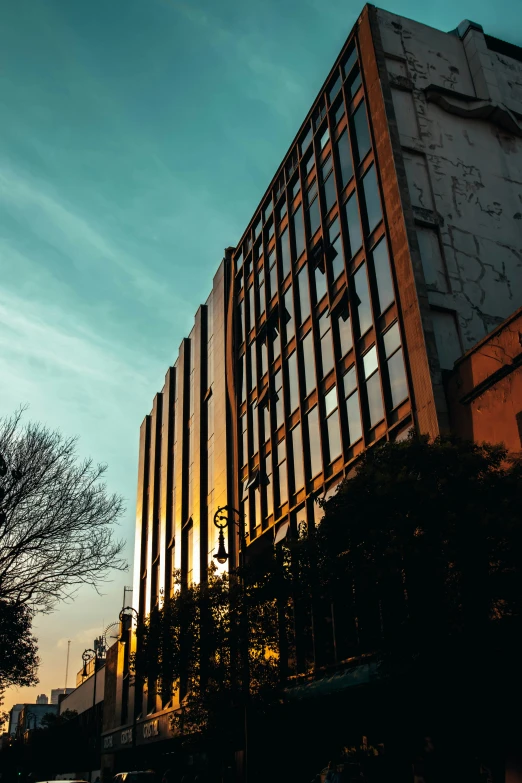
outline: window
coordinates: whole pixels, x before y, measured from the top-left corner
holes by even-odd
[[[351,349],[353,345],[351,325],[348,307],[346,305],[339,313],[337,320],[339,335],[339,339],[341,350],[341,355],[344,357]]]
[[[384,348],[387,361],[387,366],[391,392],[392,406],[394,408],[401,402],[408,397],[408,390],[402,348],[398,323],[396,322],[383,334]]]
[[[241,441],[242,445],[241,464],[244,465],[247,463],[248,452],[247,437],[247,418],[245,414],[240,419],[241,434],[242,433]]]
[[[296,255],[296,259],[299,259],[305,249],[305,236],[303,220],[302,206],[300,205],[295,212],[292,217]]]
[[[262,521],[261,498],[261,490],[258,486],[254,492],[254,518],[253,523],[256,528],[260,526]]]
[[[273,495],[272,472],[272,458],[270,453],[266,460],[266,469],[267,483],[265,488],[266,490],[266,503],[267,517],[273,516]]]
[[[279,324],[274,324],[273,330],[272,341],[272,353],[273,355],[272,360],[274,361],[280,356],[281,350],[281,340],[279,328]]]
[[[236,257],[236,269],[238,272],[241,268],[243,264],[243,255],[241,251]]]
[[[325,269],[324,264],[321,264],[315,268],[315,275],[316,297],[316,302],[320,302],[325,295],[327,290],[327,284],[326,273]]]
[[[245,360],[244,356],[239,360],[238,367],[238,379],[241,390],[241,402],[244,402],[246,398],[246,381]]]
[[[321,444],[318,411],[318,406],[316,406],[307,414],[308,428],[308,432],[310,447],[311,475],[312,478],[322,471],[322,466]]]
[[[359,212],[357,204],[357,196],[355,191],[347,201],[345,206],[350,246],[350,256],[353,257],[359,250],[362,244],[362,238],[360,225]]]
[[[266,310],[265,287],[265,274],[264,267],[262,267],[259,272],[257,280],[257,287],[258,309],[260,316],[264,314]]]
[[[342,241],[340,233],[340,227],[339,220],[337,217],[329,227],[328,231],[329,237],[330,247],[327,255],[329,259],[332,272],[332,279],[335,281],[345,270],[344,255],[342,247]]]
[[[255,259],[258,259],[262,257],[263,253],[263,244],[261,240],[261,238],[257,243],[254,248],[254,255]]]
[[[357,61],[357,52],[353,43],[345,56],[342,64],[342,68],[343,74],[345,78],[350,74],[351,70]]]
[[[259,236],[261,229],[262,224],[261,217],[259,217],[257,222],[254,226],[253,231],[254,240]]]
[[[261,372],[261,378],[265,375],[268,369],[268,353],[266,341],[262,341],[260,345],[260,350]]]
[[[368,231],[370,235],[382,219],[382,214],[375,166],[373,164],[363,178],[363,185],[366,207],[366,212],[368,224]]]
[[[288,485],[287,472],[286,449],[286,442],[284,439],[278,443],[277,448],[278,481],[279,487],[279,505],[282,506],[288,501]]]
[[[375,248],[372,253],[377,286],[379,309],[380,313],[384,312],[387,308],[394,300],[394,292],[387,249],[386,240],[383,238]]]
[[[317,183],[315,179],[312,185],[307,192],[308,216],[309,223],[310,237],[314,236],[320,226],[320,220],[319,201],[317,197]]]
[[[345,106],[343,98],[341,97],[337,104],[334,108],[334,124],[337,126],[342,118],[344,117],[345,111]]]
[[[274,235],[274,222],[272,218],[267,225],[266,229],[267,235],[267,240],[270,240]]]
[[[289,241],[289,234],[286,228],[281,235],[280,240],[281,264],[283,276],[283,280],[287,277],[290,272],[291,266],[290,250]]]
[[[281,221],[286,214],[287,212],[287,205],[286,198],[282,198],[284,199],[279,203],[278,208],[278,213],[277,211],[279,221]]]
[[[291,431],[291,435],[293,458],[293,475],[295,488],[295,492],[298,492],[304,485],[303,453],[302,440],[301,425],[299,424]]]
[[[359,89],[362,83],[361,75],[359,69],[354,69],[351,74],[349,79],[347,80],[346,87],[347,92],[350,98],[354,97]]]
[[[348,131],[344,130],[337,142],[337,152],[341,177],[342,187],[345,187],[353,176],[353,170],[349,139],[348,138]]]
[[[371,147],[368,125],[364,101],[363,100],[353,115],[353,120],[356,139],[356,145],[359,163],[361,162],[369,151]]]
[[[324,132],[321,136],[320,142],[320,146],[321,150],[324,149],[330,138],[329,128],[326,128]]]
[[[252,455],[256,455],[259,450],[259,429],[258,424],[257,409],[252,406],[251,409],[252,435]]]
[[[308,277],[308,267],[306,264],[300,271],[297,277],[299,294],[300,314],[300,323],[302,324],[310,314],[310,299]]]
[[[244,340],[245,329],[244,306],[244,299],[238,303],[238,317],[239,339],[240,345]]]
[[[263,222],[264,220],[265,224],[269,217],[272,213],[272,202],[270,199],[265,206],[263,212]]]
[[[271,434],[270,411],[269,406],[265,405],[263,408],[263,433],[264,443],[267,443],[270,439]]]
[[[257,381],[256,355],[256,345],[255,341],[251,343],[248,351],[250,358],[250,367],[249,390],[257,386]]]
[[[365,377],[371,428],[377,425],[384,417],[380,379],[376,346],[374,345],[363,357],[364,375]]]
[[[269,299],[271,299],[276,295],[277,291],[277,271],[276,258],[275,253],[273,248],[269,254],[268,258],[269,274]]]
[[[319,318],[319,329],[321,345],[322,368],[323,378],[334,368],[334,359],[331,329],[331,319],[327,311]]]
[[[254,293],[254,288],[252,284],[248,290],[248,319],[249,331],[254,328],[255,322],[255,316]]]
[[[184,529],[185,539],[186,557],[187,579],[187,584],[192,585],[194,575],[193,571],[194,565],[194,553],[193,530],[193,524],[191,520]]]
[[[288,358],[288,376],[289,382],[288,386],[289,394],[289,405],[290,413],[292,413],[298,408],[299,404],[298,373],[297,354],[295,350]]]
[[[301,145],[301,154],[303,155],[308,148],[312,140],[313,132],[311,125],[309,125],[308,129],[305,134],[302,140]]]
[[[357,305],[357,309],[359,321],[360,333],[362,336],[372,325],[372,317],[367,277],[366,272],[366,265],[364,262],[356,272],[353,277],[355,292],[355,300]]]
[[[315,164],[315,161],[313,149],[311,149],[305,161],[305,166],[306,174],[309,174],[312,170]]]
[[[326,106],[323,98],[322,103],[318,106],[314,114],[313,123],[316,130],[318,129],[322,121],[326,115]]]
[[[305,396],[307,396],[314,390],[316,385],[315,374],[315,363],[313,341],[313,335],[310,330],[302,342],[303,360],[305,375]]]
[[[334,81],[329,90],[328,95],[328,100],[330,106],[332,104],[340,89],[342,83],[340,74],[338,73]]]
[[[331,169],[331,157],[329,157],[327,162],[323,167],[323,189],[325,208],[325,214],[329,213],[336,201],[336,191],[334,175]]]
[[[283,424],[284,416],[283,393],[282,382],[282,373],[280,369],[274,376],[274,397],[276,404],[276,427],[277,429]]]
[[[286,342],[288,343],[295,333],[294,310],[292,291],[291,286],[284,295],[284,301],[286,332]]]
[[[331,463],[342,453],[341,436],[338,411],[337,390],[335,386],[325,395],[325,411],[328,436],[329,459]]]
[[[360,411],[359,396],[357,386],[356,373],[355,366],[352,366],[344,376],[344,392],[346,403],[348,426],[349,444],[352,445],[358,441],[362,436],[362,431]]]

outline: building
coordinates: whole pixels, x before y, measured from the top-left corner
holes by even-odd
[[[9,712],[9,719],[8,734],[15,737],[18,724],[18,719],[21,711],[24,705],[22,704],[15,704]]]
[[[37,695],[36,703],[39,704],[47,704],[49,703],[49,699],[47,695],[43,694],[42,694],[38,696]]]
[[[366,5],[239,242],[226,250],[206,303],[199,308],[192,331],[182,344],[140,432],[134,597],[136,610],[143,616],[173,592],[176,571],[185,583],[202,578],[217,548],[217,531],[212,521],[218,506],[238,508],[247,521],[249,551],[254,554],[297,529],[298,524],[313,525],[320,511],[314,499],[332,491],[364,450],[381,441],[404,438],[411,428],[433,436],[455,429],[476,436],[477,432],[462,425],[462,392],[446,391],[463,382],[471,394],[489,373],[481,346],[496,339],[499,353],[513,312],[522,305],[522,93],[522,50],[486,34],[478,24],[466,21],[449,34]],[[163,703],[152,687],[134,691],[129,674],[129,656],[136,645],[130,617],[115,667],[114,714],[104,727],[105,767],[124,769],[127,749],[142,750],[143,765],[165,753],[170,736],[168,713],[178,706],[172,699]],[[509,326],[510,363],[519,367],[520,345]],[[229,525],[227,547],[233,563],[238,549],[237,528]],[[511,449],[517,447],[520,432],[509,437]],[[516,383],[505,374],[494,383]]]
[[[61,696],[70,694],[76,689],[72,688],[57,688],[51,690],[51,704],[59,704]]]
[[[42,719],[47,715],[52,714],[56,714],[58,710],[57,706],[44,703],[38,703],[34,704],[23,704],[19,713],[16,731],[17,738],[22,739],[28,734],[26,733],[42,727]]]

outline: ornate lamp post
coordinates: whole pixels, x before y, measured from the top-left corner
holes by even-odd
[[[139,615],[135,608],[129,606],[122,608],[119,614],[120,626],[120,641],[122,641],[123,631],[123,625],[125,618],[131,617],[131,633],[132,631],[132,624],[138,625]],[[136,739],[136,718],[137,714],[136,695],[136,688],[135,688],[132,706],[132,750],[133,756],[135,755]],[[130,676],[126,687],[127,689],[127,695],[130,688]],[[130,656],[130,650],[127,650],[125,654]],[[128,719],[128,705],[127,707],[127,721]],[[127,696],[127,706],[128,704],[128,694]]]
[[[101,656],[99,655],[100,651],[98,647],[96,650],[88,647],[82,654],[83,665],[82,678],[88,677],[87,664],[92,660],[94,664],[93,699],[92,705],[93,713],[93,757],[96,753],[97,735],[96,697],[96,694],[98,661]],[[89,781],[91,781],[92,775],[92,755],[91,757],[89,767]]]

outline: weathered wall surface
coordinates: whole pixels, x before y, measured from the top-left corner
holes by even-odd
[[[451,422],[456,433],[463,437],[480,442],[504,443],[509,450],[516,453],[522,451],[522,308],[458,361],[448,383],[447,392]]]
[[[459,27],[459,34],[447,34],[378,9],[379,24],[408,182],[409,196],[416,223],[418,244],[432,313],[434,330],[442,369],[452,369],[455,360],[522,305],[522,62],[487,48],[485,36],[477,26],[466,23]]]

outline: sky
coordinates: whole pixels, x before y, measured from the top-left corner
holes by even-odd
[[[108,464],[107,485],[124,496],[128,507],[118,532],[128,541],[127,558],[132,559],[139,426],[190,328],[196,308],[206,299],[225,248],[238,241],[361,10],[361,0],[18,0],[0,0],[0,379],[0,416],[8,415],[22,403],[30,406],[26,416],[80,438],[79,453]],[[64,685],[67,641],[72,640],[68,686],[74,686],[82,652],[105,627],[117,620],[125,586],[133,583],[130,569],[102,588],[103,596],[86,589],[51,615],[35,618],[41,661],[39,686],[8,691],[5,708]],[[427,5],[408,0],[394,0],[381,6],[448,32],[466,18],[480,23],[492,35],[522,45],[518,0],[441,0]]]

